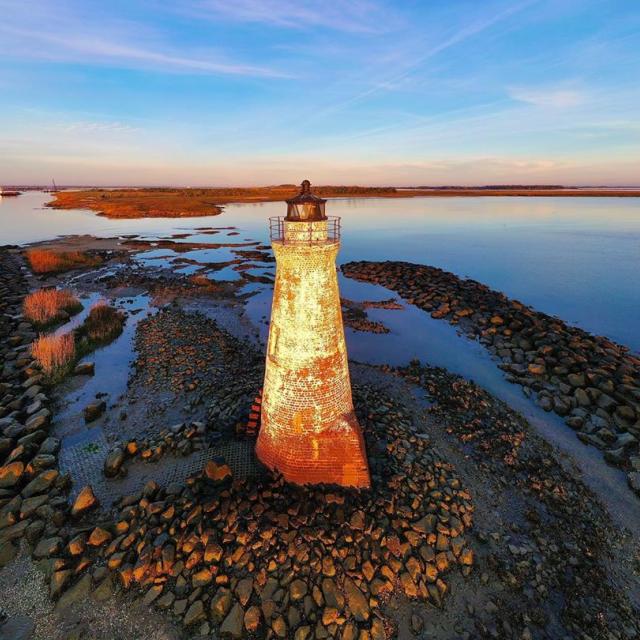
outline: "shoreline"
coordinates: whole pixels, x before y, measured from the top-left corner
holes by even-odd
[[[264,474],[244,476],[256,463],[239,460],[237,452],[253,450],[252,437],[237,431],[238,419],[245,418],[263,374],[263,345],[252,346],[222,329],[216,319],[200,314],[210,300],[238,302],[235,292],[191,292],[190,275],[140,264],[128,253],[110,256],[109,265],[25,281],[5,279],[12,291],[11,324],[4,336],[10,368],[1,381],[16,400],[8,438],[13,442],[23,435],[18,427],[32,412],[32,396],[21,391],[37,373],[25,352],[32,332],[16,312],[29,286],[56,283],[118,299],[171,286],[178,295],[169,306],[161,303],[134,328],[136,362],[129,365],[130,379],[122,397],[107,397],[104,414],[77,429],[78,435],[105,429],[110,445],[96,454],[94,440],[77,440],[65,405],[85,386],[108,391],[106,361],[96,353],[94,374],[46,389],[51,406],[47,424],[26,435],[25,461],[43,459],[40,442],[46,435],[56,446],[45,475],[61,479],[32,498],[31,476],[20,479],[5,492],[3,511],[10,525],[0,529],[10,559],[0,573],[0,585],[15,584],[5,605],[12,618],[33,617],[36,640],[62,640],[68,623],[92,629],[96,637],[150,637],[162,628],[172,637],[208,637],[213,632],[232,636],[310,638],[314,628],[327,637],[419,637],[423,630],[436,640],[510,624],[517,637],[543,638],[573,635],[593,622],[593,609],[603,612],[596,630],[629,629],[620,637],[630,640],[637,631],[631,557],[635,539],[615,524],[568,459],[535,432],[527,420],[478,386],[442,369],[413,364],[398,368],[351,363],[355,407],[364,430],[374,485],[373,493],[336,488],[295,487]],[[98,474],[86,478],[68,454],[82,446],[84,465],[96,464]],[[224,461],[214,458],[202,469],[204,451],[224,447]],[[172,483],[165,470],[175,467],[193,474]],[[121,612],[138,606],[140,631]],[[15,250],[13,264],[1,264],[20,273],[21,259]],[[25,607],[27,593],[37,593],[37,607]],[[358,303],[363,309],[392,302]],[[18,535],[28,532],[18,550]]]
[[[246,204],[283,201],[296,195],[297,187],[286,186],[282,187],[185,189],[142,188],[118,189],[83,189],[57,192],[52,194],[53,200],[46,203],[47,207],[58,209],[89,209],[104,217],[119,219],[154,218],[181,218],[220,215],[225,204]],[[398,198],[433,197],[595,197],[640,198],[640,189],[588,188],[583,189],[567,188],[548,188],[532,189],[519,187],[509,188],[456,188],[404,189],[377,187],[347,187],[319,186],[313,190],[318,195],[325,198]]]
[[[343,264],[340,268],[346,277],[383,286],[437,319],[443,319],[460,328],[468,337],[478,340],[493,356],[501,361],[497,366],[505,372],[508,381],[521,386],[524,393],[546,411],[558,414],[583,443],[600,449],[607,463],[626,472],[630,489],[640,496],[640,356],[626,347],[606,338],[569,325],[560,319],[544,314],[474,280],[465,280],[439,268],[405,262],[372,262],[362,261]]]
[[[396,367],[350,363],[355,407],[366,438],[374,492],[294,487],[264,473],[252,458],[253,437],[237,428],[246,419],[264,372],[264,343],[245,341],[240,325],[249,318],[237,283],[212,280],[206,288],[159,257],[135,258],[150,246],[125,244],[121,238],[120,252],[99,244],[107,259],[100,267],[32,277],[17,249],[0,251],[0,281],[5,280],[8,321],[0,348],[9,363],[0,380],[8,394],[0,402],[12,411],[4,433],[9,463],[16,445],[23,444],[25,468],[47,462],[47,475],[61,480],[30,498],[30,471],[5,490],[3,512],[9,526],[0,527],[0,543],[9,559],[0,573],[0,585],[17,584],[5,606],[11,616],[35,617],[37,640],[61,640],[71,616],[95,631],[96,637],[150,637],[157,628],[171,629],[176,637],[193,638],[219,632],[237,637],[311,637],[314,628],[327,637],[419,637],[423,630],[436,640],[509,624],[519,637],[543,638],[573,635],[593,622],[593,609],[604,612],[596,629],[629,628],[621,637],[630,640],[638,632],[632,558],[638,540],[607,513],[607,502],[588,488],[571,458],[538,434],[526,418],[475,384],[439,368],[413,363]],[[46,425],[32,426],[34,387],[40,374],[27,355],[33,329],[20,317],[20,303],[28,288],[53,284],[74,289],[81,299],[97,294],[116,305],[145,296],[151,303],[128,305],[128,327],[119,339],[94,354],[92,373],[39,389],[41,401],[49,405]],[[398,308],[391,299],[377,302],[346,302],[365,329],[368,308]],[[146,632],[134,633],[131,621],[118,615],[133,603],[144,610],[138,621]],[[87,424],[82,407],[103,397],[104,412]],[[267,252],[237,250],[246,265],[270,261]],[[38,594],[38,610],[25,608],[24,571],[31,577],[28,589]],[[109,379],[122,364],[127,383],[112,388]],[[221,327],[223,307],[234,327],[233,333]],[[43,456],[45,436],[56,445],[52,456]],[[481,313],[496,302],[490,299],[478,303]],[[27,531],[19,550],[18,536]]]

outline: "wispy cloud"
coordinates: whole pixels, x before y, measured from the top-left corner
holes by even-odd
[[[551,107],[560,109],[574,107],[584,104],[587,100],[585,92],[573,89],[569,89],[542,87],[509,87],[508,94],[513,100],[541,107]]]
[[[87,121],[77,121],[79,122],[65,123],[58,126],[62,131],[70,133],[97,133],[122,134],[131,133],[139,130],[139,128],[117,121],[113,122]]]
[[[397,16],[382,5],[370,0],[196,0],[185,6],[192,12],[197,12],[203,17],[241,22],[260,23],[281,27],[298,29],[313,28],[320,28],[350,32],[376,33],[388,30],[392,23],[397,23]],[[185,9],[184,3],[180,8]]]
[[[37,0],[27,6],[8,0],[0,0],[0,10],[3,16],[0,22],[0,50],[5,56],[87,64],[98,64],[116,66],[121,68],[150,69],[163,72],[220,75],[232,75],[273,78],[290,77],[287,73],[261,65],[246,64],[229,59],[219,52],[191,52],[186,48],[177,49],[162,41],[162,34],[154,32],[149,26],[130,21],[112,20],[108,16],[96,15],[86,16],[69,4],[48,9],[47,3]]]
[[[418,69],[428,61],[443,52],[481,33],[534,4],[537,0],[525,0],[517,4],[510,6],[505,9],[471,21],[440,41],[430,46],[425,47],[421,53],[411,55],[400,71],[395,71],[385,77],[371,78],[372,86],[367,90],[360,92],[341,102],[334,104],[322,111],[316,113],[316,117],[333,114],[380,92],[400,85]]]

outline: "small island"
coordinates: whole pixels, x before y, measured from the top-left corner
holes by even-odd
[[[54,198],[47,206],[58,209],[89,209],[109,218],[120,218],[125,219],[167,217],[175,218],[217,215],[222,212],[223,205],[230,203],[242,203],[284,201],[294,196],[298,190],[295,185],[284,184],[273,186],[203,188],[100,188],[69,190],[53,192]],[[506,185],[422,187],[334,186],[317,186],[316,191],[322,198],[382,198],[498,196],[505,197],[640,197],[640,189],[592,187],[576,187],[557,185]]]

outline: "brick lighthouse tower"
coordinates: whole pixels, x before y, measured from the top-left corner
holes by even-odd
[[[258,458],[268,467],[281,473],[287,481],[300,484],[329,483],[357,487],[370,487],[370,479],[363,437],[353,409],[350,381],[335,262],[340,245],[340,218],[325,216],[325,201],[310,193],[310,181],[304,180],[299,196],[287,201],[287,217],[271,219],[271,239],[276,261],[276,272],[262,402],[261,426],[256,447]]]

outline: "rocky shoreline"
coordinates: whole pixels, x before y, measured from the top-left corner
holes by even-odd
[[[592,335],[561,320],[536,311],[474,280],[460,278],[453,274],[434,267],[403,262],[352,262],[342,265],[344,276],[381,285],[399,294],[402,298],[429,313],[433,318],[444,319],[460,328],[465,334],[478,340],[500,361],[509,381],[520,385],[527,396],[532,396],[545,411],[553,411],[564,419],[582,441],[601,449],[607,462],[623,469],[627,474],[629,485],[640,497],[640,357],[629,353],[628,349],[605,338]]]
[[[111,509],[99,504],[91,486],[73,487],[74,478],[58,472],[60,441],[55,435],[58,392],[44,387],[27,349],[36,332],[20,316],[20,304],[30,285],[19,252],[0,249],[0,352],[3,360],[0,405],[0,533],[0,585],[20,566],[33,566],[41,597],[53,616],[45,629],[35,615],[29,631],[11,638],[65,639],[254,637],[269,638],[364,640],[391,638],[498,638],[524,640],[531,638],[631,639],[640,637],[640,555],[637,534],[616,530],[605,510],[580,480],[578,473],[515,412],[472,383],[450,373],[414,362],[402,368],[353,365],[354,403],[366,440],[374,490],[361,492],[331,487],[295,487],[261,469],[250,477],[235,476],[223,459],[210,460],[184,482],[153,482],[120,497]],[[162,467],[166,455],[190,457],[212,442],[232,448],[252,436],[235,436],[238,422],[246,418],[262,382],[264,360],[260,349],[220,328],[210,316],[180,307],[184,298],[190,309],[198,299],[184,276],[166,283],[177,291],[169,303],[137,324],[128,392],[97,421],[110,419],[121,435],[105,468],[108,483],[120,483],[130,467]],[[27,610],[20,580],[13,580],[9,623]],[[99,284],[126,288],[134,275],[126,266]],[[401,307],[393,300],[358,304],[358,309]],[[118,613],[134,606],[143,631]],[[174,423],[167,420],[182,411],[187,415]],[[0,606],[0,639],[5,630]],[[102,476],[104,458],[96,460]],[[150,284],[136,277],[137,287]]]

